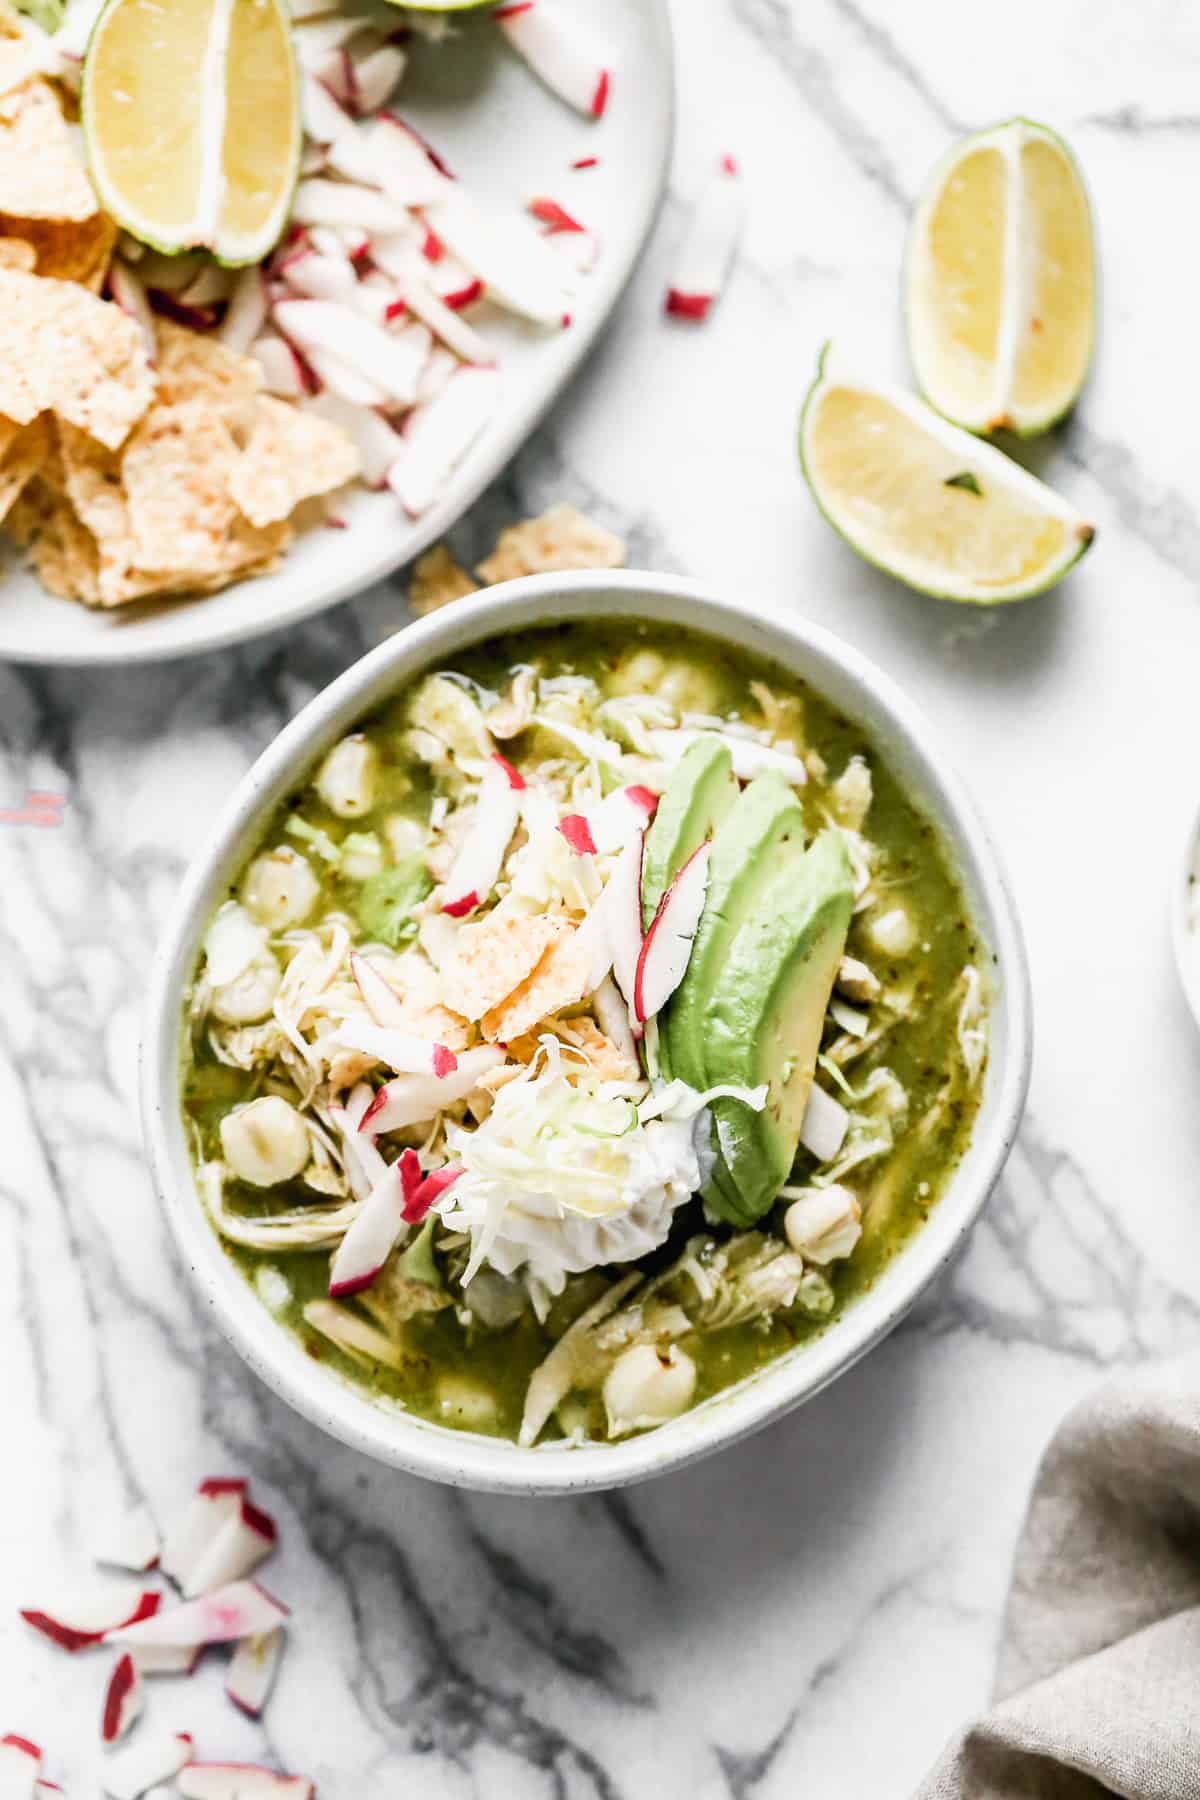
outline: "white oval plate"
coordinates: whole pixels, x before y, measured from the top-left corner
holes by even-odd
[[[116,664],[167,658],[219,647],[278,628],[332,605],[389,574],[443,536],[517,451],[585,356],[619,297],[654,221],[668,172],[674,112],[673,61],[666,0],[569,0],[590,32],[611,51],[612,93],[602,120],[586,121],[549,93],[481,15],[452,21],[461,38],[452,46],[418,48],[397,105],[482,200],[511,209],[538,191],[563,200],[601,237],[601,257],[581,285],[570,328],[550,334],[497,313],[488,319],[487,336],[496,345],[506,393],[501,411],[447,486],[441,500],[418,521],[407,521],[392,495],[358,492],[343,510],[347,530],[317,529],[296,542],[279,572],[207,597],[97,611],[47,595],[35,578],[13,563],[0,581],[0,658],[49,665]],[[586,154],[599,157],[598,167],[572,173],[570,163]]]

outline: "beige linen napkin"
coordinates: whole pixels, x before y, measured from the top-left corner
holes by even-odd
[[[1070,1414],[1044,1457],[1017,1552],[992,1711],[957,1739],[919,1790],[918,1800],[1094,1800],[1111,1793],[1133,1800],[1200,1800],[1200,1357],[1192,1356],[1112,1382]]]

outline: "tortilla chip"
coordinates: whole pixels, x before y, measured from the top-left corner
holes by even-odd
[[[485,582],[491,584],[539,572],[620,567],[625,562],[626,548],[624,542],[568,504],[557,505],[538,518],[523,522],[502,532],[493,553],[477,566],[476,574]]]
[[[478,1020],[506,999],[533,973],[547,950],[571,930],[566,920],[555,914],[506,914],[498,909],[481,920],[461,927],[453,955],[442,971],[442,990],[448,1004],[466,1019]]]
[[[212,335],[199,333],[166,318],[157,320],[157,365],[160,402],[170,406],[205,400],[228,410],[232,419],[246,408],[248,423],[263,377],[258,363],[229,350]]]
[[[209,574],[227,566],[227,550],[238,515],[227,486],[238,451],[226,422],[202,401],[154,407],[130,437],[121,461],[138,566],[148,569]]]
[[[99,211],[83,221],[27,219],[0,212],[0,231],[8,238],[22,241],[30,245],[36,258],[35,270],[40,276],[74,282],[97,294],[103,286],[118,234],[116,224],[104,213]]]
[[[98,563],[98,596],[101,604],[114,605],[129,597],[129,577],[135,563],[137,547],[132,529],[119,456],[70,425],[62,424],[57,428],[65,494],[77,516],[95,540]]]
[[[64,495],[36,476],[32,478],[14,505],[6,521],[6,529],[15,542],[29,550],[31,561],[43,585],[54,595],[99,605],[98,562],[94,540],[78,520]]]
[[[119,445],[153,398],[154,380],[137,325],[114,305],[101,301],[73,284],[0,267],[0,415],[26,424],[40,412],[50,410],[111,447]]]
[[[588,1070],[599,1079],[620,1081],[637,1080],[641,1073],[636,1060],[629,1062],[619,1049],[588,1015],[584,1014],[571,1019],[556,1021],[553,1028],[555,1034],[564,1044],[580,1051],[587,1059]]]
[[[507,1042],[533,1030],[535,1026],[564,1007],[577,1004],[586,993],[590,962],[589,952],[576,944],[574,930],[570,928],[548,948],[529,977],[499,1006],[484,1015],[480,1023],[481,1032],[486,1041]]]
[[[260,395],[255,406],[254,422],[249,438],[231,473],[229,491],[242,514],[255,526],[266,526],[288,517],[300,502],[342,487],[359,473],[362,461],[352,441],[338,425],[275,398]]]
[[[13,268],[31,273],[36,266],[36,253],[31,244],[19,237],[0,237],[0,267]]]
[[[95,195],[83,164],[73,142],[53,88],[39,76],[0,96],[0,210],[22,217],[71,221],[88,219],[98,211]]]
[[[419,616],[424,616],[441,607],[478,590],[478,584],[456,561],[445,544],[438,544],[416,561],[409,581],[408,598],[412,611]]]
[[[20,429],[5,451],[0,466],[0,521],[5,518],[28,483],[45,463],[49,448],[49,421],[39,418]]]

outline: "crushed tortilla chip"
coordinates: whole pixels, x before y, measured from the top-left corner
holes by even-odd
[[[18,431],[6,448],[0,461],[0,521],[6,517],[28,483],[45,463],[49,449],[49,421],[40,417]]]
[[[137,545],[132,529],[119,456],[70,425],[59,424],[58,443],[62,467],[62,487],[78,518],[96,542],[98,604],[117,605],[128,596],[129,576],[136,563]]]
[[[486,1042],[506,1042],[530,1032],[542,1021],[567,1006],[578,1004],[586,994],[590,960],[587,951],[576,944],[574,930],[569,928],[567,932],[548,948],[529,977],[497,1007],[483,1016],[479,1028]]]
[[[442,970],[442,990],[449,1004],[466,1019],[477,1021],[515,992],[534,971],[548,949],[571,931],[566,919],[554,914],[505,914],[499,907],[480,921],[463,926],[458,935],[453,956]]]
[[[445,544],[438,544],[417,560],[409,580],[408,596],[410,607],[417,616],[424,616],[443,606],[477,591],[479,585],[456,561]]]
[[[229,476],[229,492],[244,517],[257,527],[271,524],[289,516],[300,501],[341,488],[359,473],[362,460],[347,434],[336,424],[265,395],[255,402],[254,422],[248,439]]]
[[[98,299],[73,284],[0,267],[0,415],[24,424],[43,411],[52,411],[112,448],[120,444],[151,402],[155,383],[136,324],[115,306]]]
[[[227,485],[238,451],[225,420],[201,401],[154,407],[133,433],[122,457],[122,471],[139,566],[148,569],[211,574],[228,565],[228,549],[238,514]]]
[[[98,294],[104,283],[118,235],[117,227],[107,214],[100,211],[81,221],[21,218],[0,211],[0,230],[7,239],[23,241],[30,246],[36,259],[34,267],[40,276],[76,283]]]
[[[88,219],[98,211],[94,191],[66,124],[55,91],[44,79],[37,77],[10,91],[0,94],[0,210],[20,217],[72,221]]]
[[[586,1057],[590,1072],[599,1079],[621,1081],[639,1078],[640,1070],[636,1062],[630,1062],[590,1016],[585,1014],[570,1019],[554,1021],[552,1029],[561,1042],[579,1051]]]
[[[619,567],[625,562],[626,546],[621,539],[582,514],[574,507],[563,502],[537,518],[522,522],[502,532],[492,554],[477,566],[476,572],[483,581],[490,584],[540,572]]]
[[[160,401],[168,407],[198,400],[225,407],[231,420],[244,409],[247,425],[252,421],[253,409],[263,379],[259,364],[230,350],[209,334],[199,333],[164,317],[157,321],[157,365]]]
[[[27,272],[32,272],[36,266],[36,252],[30,243],[19,237],[0,237],[0,267],[13,268]]]
[[[100,605],[95,542],[84,526],[78,520],[65,496],[36,475],[26,486],[5,520],[6,530],[17,544],[28,549],[34,568],[45,587],[54,595]]]

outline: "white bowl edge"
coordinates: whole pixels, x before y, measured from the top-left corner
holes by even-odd
[[[376,1459],[436,1480],[486,1491],[551,1494],[584,1492],[634,1483],[725,1447],[816,1394],[885,1336],[958,1252],[992,1190],[1016,1135],[1029,1082],[1032,1036],[1029,976],[1021,932],[1003,869],[975,808],[924,718],[887,676],[825,629],[774,611],[755,618],[689,580],[634,571],[537,576],[507,583],[409,626],[354,665],[307,705],[260,757],[231,799],[189,871],[153,967],[141,1048],[142,1119],[152,1172],[182,1257],[222,1330],[253,1370],[296,1410],[346,1444]],[[929,1218],[869,1291],[851,1304],[821,1336],[654,1432],[614,1445],[521,1449],[510,1442],[448,1430],[371,1400],[359,1388],[312,1360],[268,1312],[219,1245],[195,1189],[179,1101],[181,1003],[207,919],[268,817],[324,749],[414,675],[491,636],[586,617],[679,624],[779,662],[866,729],[950,849],[974,925],[992,959],[991,1045],[982,1104],[968,1150]]]

